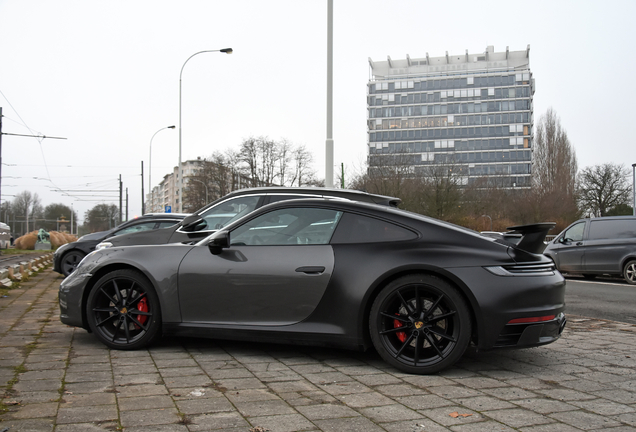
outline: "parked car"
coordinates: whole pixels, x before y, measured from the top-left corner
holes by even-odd
[[[136,349],[146,346],[162,333],[223,339],[324,345],[363,349],[373,346],[387,363],[407,373],[428,374],[449,367],[460,358],[471,341],[480,349],[500,347],[529,347],[551,343],[559,337],[565,325],[564,306],[565,281],[549,258],[532,252],[532,241],[525,250],[467,229],[395,208],[345,200],[321,199],[286,200],[267,205],[234,222],[197,243],[115,247],[93,251],[60,286],[59,299],[61,322],[91,331],[103,344],[115,349]]]
[[[138,233],[127,233],[111,238],[97,247],[99,248],[115,246],[158,244],[199,241],[212,233],[256,209],[273,202],[291,199],[317,197],[327,197],[359,201],[397,207],[401,200],[398,198],[372,194],[353,190],[306,187],[294,188],[284,187],[264,187],[237,190],[216,200],[187,217],[179,224],[156,232]]]
[[[56,249],[54,253],[54,271],[55,271],[67,277],[87,254],[95,249],[96,245],[108,238],[117,235],[152,231],[173,226],[184,218],[187,214],[169,213],[158,213],[156,214],[147,214],[125,222],[110,230],[92,233],[80,237],[77,241],[65,244]]]
[[[602,274],[621,276],[630,284],[636,284],[636,216],[617,216],[615,217],[605,217],[581,219],[573,223],[548,244],[544,253],[553,260],[559,270],[568,273],[581,274],[587,278],[593,278]]]

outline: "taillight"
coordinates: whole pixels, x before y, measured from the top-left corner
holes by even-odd
[[[555,319],[555,315],[547,315],[549,316],[534,317],[522,318],[514,319],[509,321],[508,324],[534,323],[538,322],[542,322],[549,321]]]

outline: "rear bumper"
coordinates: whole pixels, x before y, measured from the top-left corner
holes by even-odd
[[[494,348],[509,347],[516,347],[521,348],[538,346],[548,344],[557,340],[564,330],[566,323],[566,319],[564,313],[560,313],[552,320],[539,323],[507,324],[505,325],[495,343]]]

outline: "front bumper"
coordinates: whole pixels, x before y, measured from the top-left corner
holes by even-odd
[[[73,272],[66,278],[61,283],[58,296],[60,309],[60,318],[61,322],[67,325],[77,327],[88,328],[83,317],[83,293],[91,275],[87,273],[80,274]]]

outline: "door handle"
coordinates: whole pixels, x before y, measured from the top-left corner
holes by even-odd
[[[296,272],[300,272],[308,274],[320,274],[324,272],[326,267],[322,266],[303,266],[301,267],[300,267],[295,270]]]
[[[577,242],[576,245],[579,246],[583,245],[583,243],[581,242]]]

